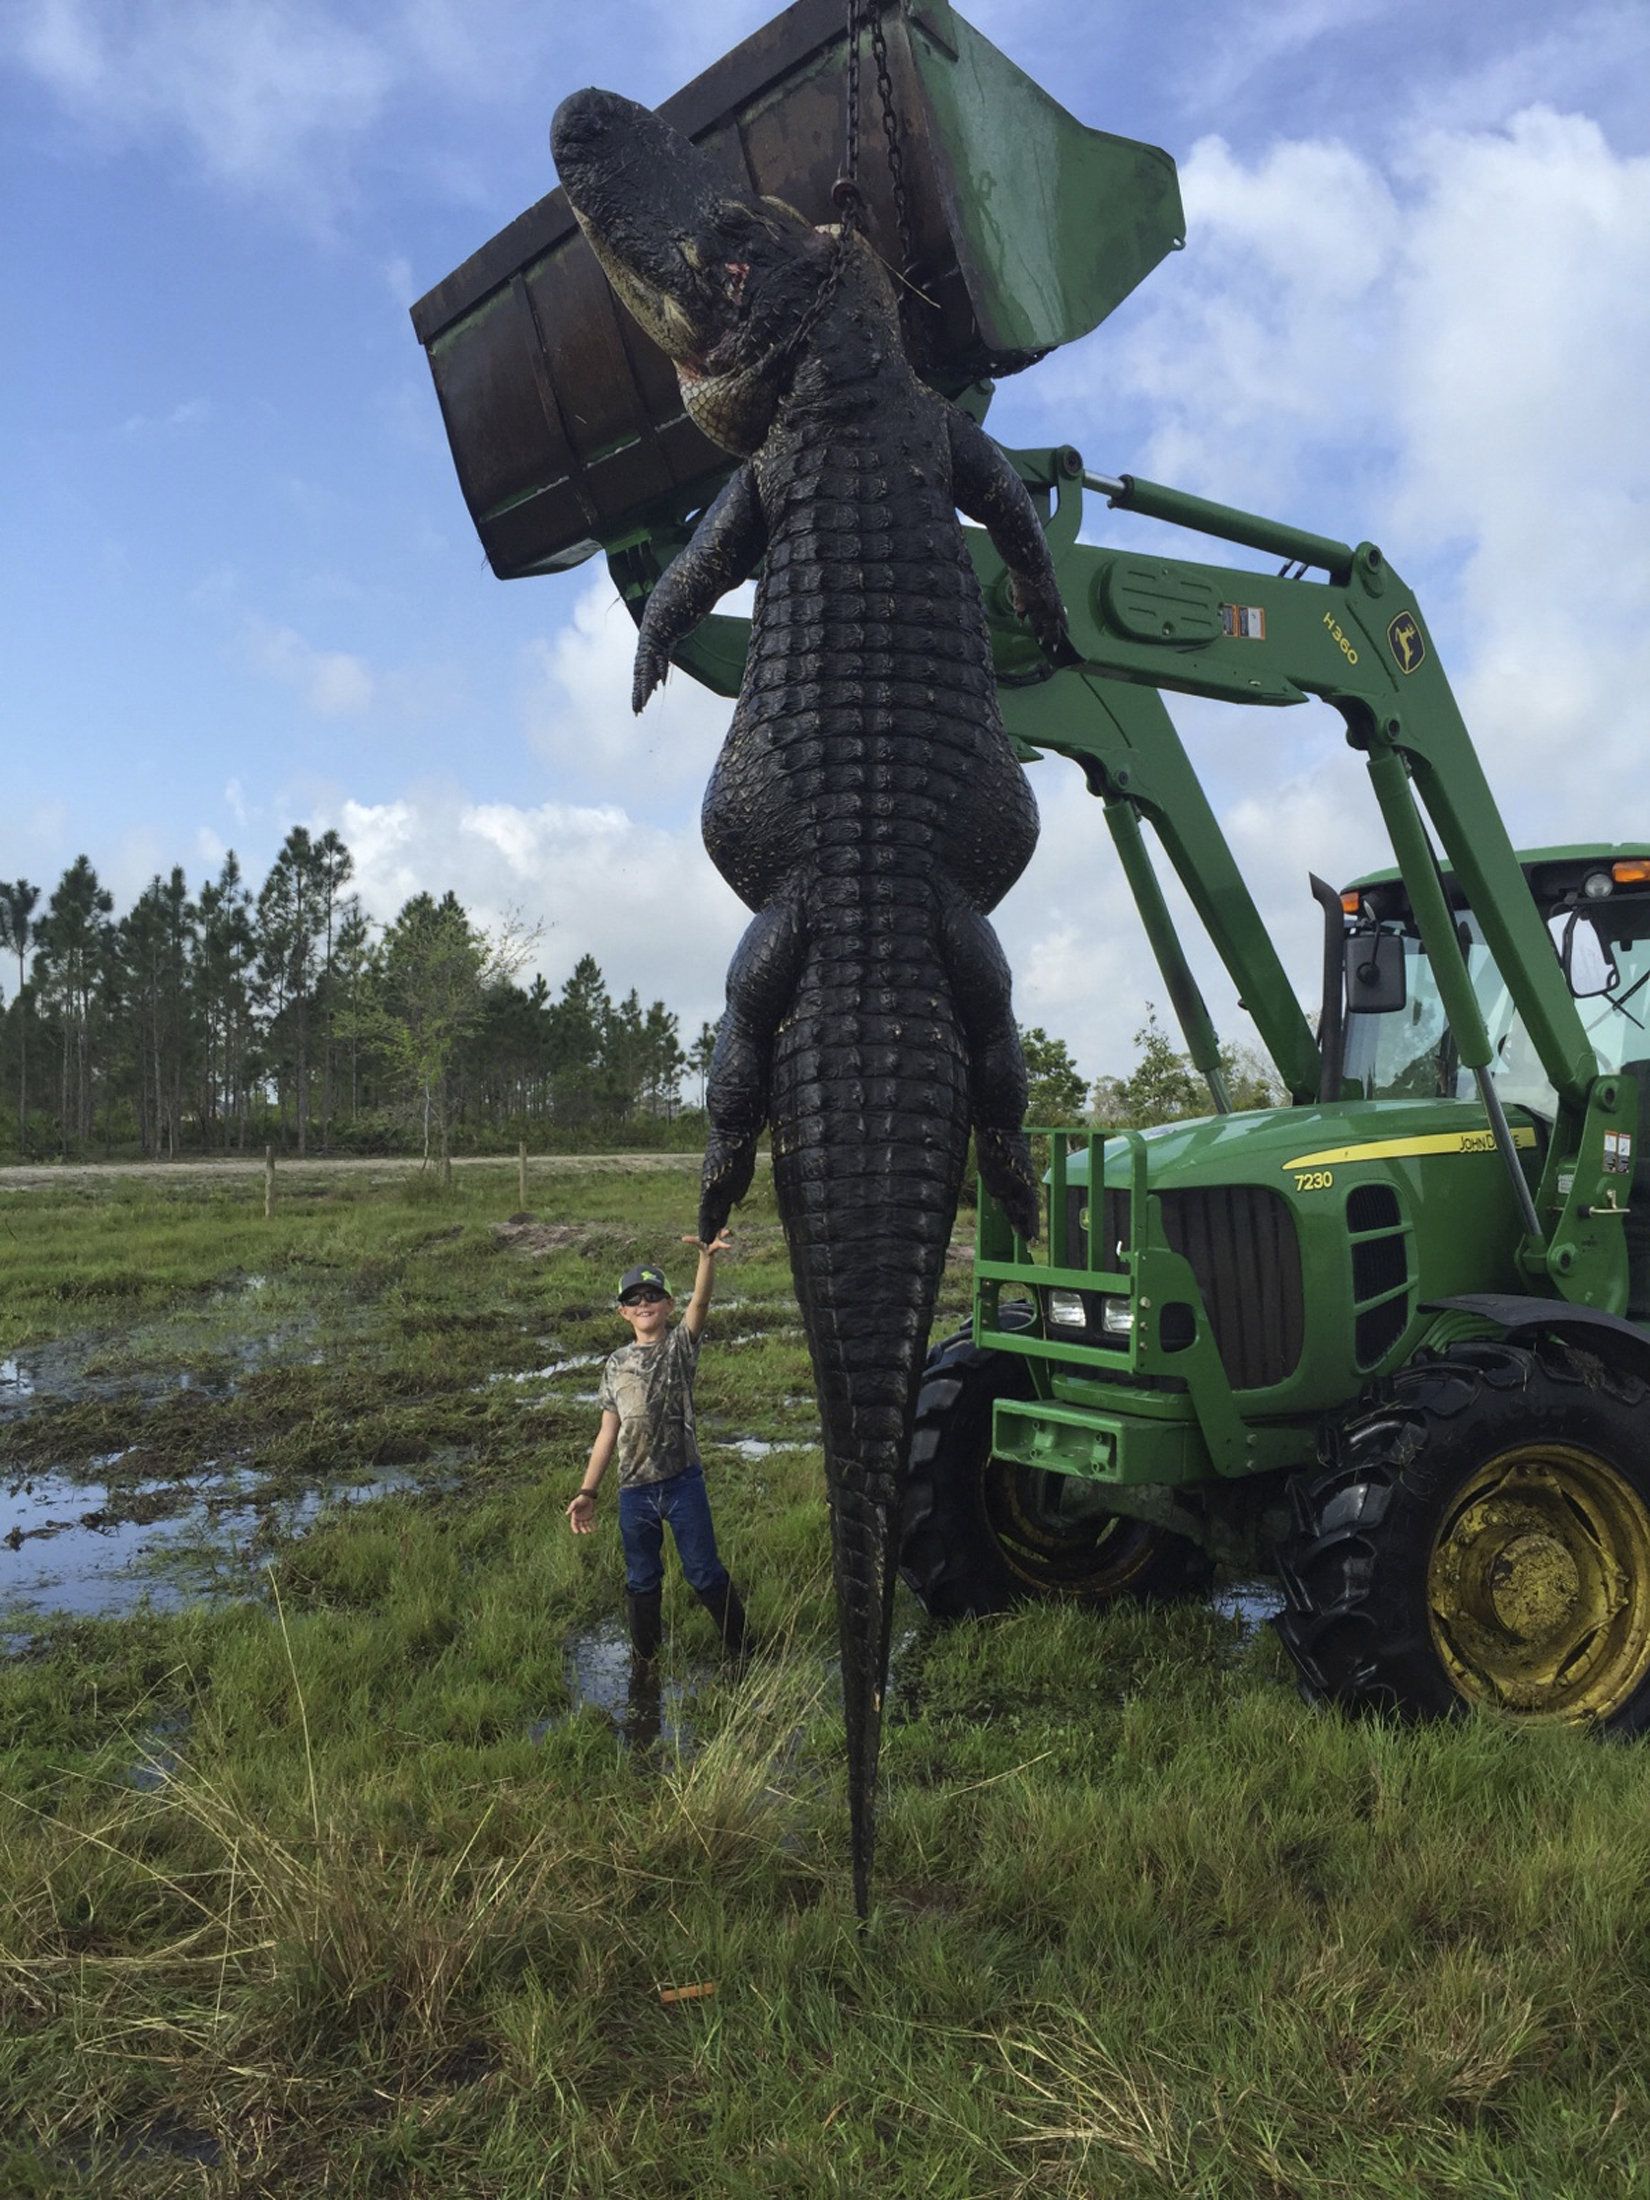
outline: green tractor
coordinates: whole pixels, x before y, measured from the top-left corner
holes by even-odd
[[[1029,1249],[982,1197],[974,1323],[932,1355],[913,1444],[902,1571],[927,1611],[951,1619],[1041,1597],[1092,1603],[1203,1594],[1218,1563],[1282,1582],[1277,1628],[1309,1694],[1352,1706],[1435,1714],[1470,1705],[1635,1731],[1650,1719],[1650,1294],[1650,1166],[1640,1172],[1642,1112],[1650,1084],[1650,846],[1532,850],[1511,889],[1546,920],[1542,945],[1596,1066],[1563,1091],[1535,1045],[1516,958],[1492,953],[1479,912],[1449,869],[1433,875],[1475,1012],[1461,1029],[1401,873],[1372,874],[1333,899],[1348,1013],[1323,1012],[1325,1098],[1134,1132],[1051,1131],[1046,1237]]]
[[[1216,1564],[1277,1572],[1286,1600],[1279,1629],[1309,1691],[1338,1702],[1436,1712],[1471,1704],[1634,1730],[1650,1718],[1650,1185],[1641,1117],[1650,1086],[1650,848],[1512,849],[1412,592],[1373,544],[1349,545],[1134,478],[1094,476],[1070,447],[1010,454],[1041,508],[1070,614],[1070,650],[1051,662],[1018,621],[989,541],[970,539],[992,624],[1003,715],[1023,754],[1072,760],[1103,811],[1213,1115],[1151,1131],[1050,1130],[1045,1228],[1033,1250],[981,1196],[973,1323],[932,1359],[913,1444],[902,1571],[929,1612],[956,1617],[1025,1597],[1165,1597],[1204,1589]],[[1089,331],[1184,239],[1173,160],[1075,121],[941,0],[874,0],[854,18],[905,157],[861,172],[870,230],[924,303],[922,370],[943,394],[983,417],[996,378]],[[465,499],[495,573],[546,576],[601,553],[635,613],[729,468],[685,415],[674,373],[613,298],[559,191],[506,226],[415,306]],[[1315,1029],[1283,970],[1162,700],[1178,692],[1266,710],[1325,701],[1366,763],[1397,864],[1338,893],[1319,882],[1325,956]],[[749,185],[832,221],[847,45],[842,0],[798,0],[662,109]],[[1154,833],[1252,1017],[1292,1104],[1232,1113],[1216,1037],[1160,886],[1144,828]],[[1087,491],[1124,510],[1284,563],[1271,573],[1080,542]],[[708,617],[674,660],[721,695],[738,690],[745,622]]]

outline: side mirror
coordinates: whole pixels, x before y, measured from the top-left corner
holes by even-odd
[[[1405,1007],[1407,996],[1406,961],[1403,936],[1395,932],[1380,931],[1351,933],[1345,941],[1347,1013],[1392,1013]]]
[[[1590,920],[1583,922],[1581,909],[1573,909],[1563,921],[1559,944],[1560,960],[1573,997],[1581,999],[1606,995],[1619,983],[1619,971],[1595,924]]]

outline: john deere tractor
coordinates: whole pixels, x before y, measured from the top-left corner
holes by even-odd
[[[1038,1597],[1104,1602],[1202,1593],[1217,1563],[1280,1577],[1285,1607],[1275,1623],[1309,1693],[1347,1704],[1435,1714],[1471,1704],[1634,1731],[1650,1719],[1650,1188],[1641,1121],[1650,1084],[1650,845],[1489,852],[1499,829],[1485,809],[1468,863],[1375,873],[1326,900],[1326,983],[1316,1084],[1286,1109],[1227,1113],[1211,1049],[1212,1114],[1147,1131],[1052,1130],[1045,1237],[1029,1248],[982,1199],[974,1323],[932,1355],[913,1446],[902,1570],[928,1611],[952,1618]],[[1394,790],[1421,782],[1412,760]]]
[[[915,1430],[902,1570],[931,1613],[960,1616],[1026,1596],[1106,1600],[1200,1591],[1217,1562],[1276,1571],[1286,1602],[1279,1629],[1309,1691],[1341,1702],[1436,1712],[1467,1704],[1635,1730],[1650,1719],[1650,1178],[1642,1117],[1650,1091],[1650,844],[1513,851],[1413,593],[1374,544],[1349,545],[1128,476],[1098,476],[1065,447],[1010,454],[1043,513],[1070,616],[1070,650],[1050,660],[1012,613],[1005,577],[984,535],[970,538],[992,625],[1003,714],[1025,757],[1069,758],[1098,800],[1213,1112],[1151,1131],[1049,1128],[1045,1228],[1032,1246],[981,1196],[973,1323],[934,1355]],[[1161,151],[1083,127],[939,0],[799,0],[663,108],[747,185],[833,221],[849,24],[899,162],[864,161],[857,183],[866,229],[907,281],[914,355],[937,390],[983,418],[996,380],[1091,329],[1184,238],[1174,163]],[[675,375],[612,296],[559,191],[510,224],[415,306],[467,504],[499,575],[550,574],[600,552],[636,613],[728,468],[684,414]],[[1258,712],[1324,701],[1368,771],[1397,863],[1336,891],[1319,881],[1324,954],[1315,1026],[1300,1006],[1164,706],[1164,695],[1211,696]],[[1214,1032],[1157,878],[1149,826],[1259,1030],[1291,1104],[1232,1113]],[[1229,544],[1281,571],[1096,547],[1078,539],[1091,500]],[[709,617],[675,660],[720,694],[738,689],[745,623]]]

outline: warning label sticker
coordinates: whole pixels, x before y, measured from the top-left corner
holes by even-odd
[[[1266,637],[1266,615],[1263,607],[1223,603],[1220,608],[1223,634],[1227,637],[1264,641]]]

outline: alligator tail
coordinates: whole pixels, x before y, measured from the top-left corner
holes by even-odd
[[[863,1921],[870,1898],[882,1701],[888,1663],[903,1491],[914,1407],[955,1212],[972,1117],[994,1114],[997,1128],[979,1140],[1000,1185],[1035,1230],[1034,1191],[1018,1118],[1025,1090],[1000,954],[987,926],[967,905],[918,881],[903,890],[886,879],[869,909],[850,881],[824,880],[759,915],[735,958],[713,1076],[700,1232],[711,1234],[750,1179],[757,1129],[772,1120],[775,1187],[820,1403],[839,1620],[855,1905]],[[987,972],[982,933],[1001,972]]]

